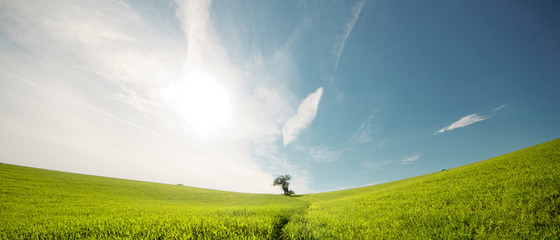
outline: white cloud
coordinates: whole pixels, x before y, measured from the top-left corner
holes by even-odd
[[[493,109],[492,112],[495,112],[500,110],[504,108],[510,106],[507,104],[503,104],[505,105],[502,105]]]
[[[321,97],[323,92],[323,88],[319,87],[315,92],[310,94],[303,100],[299,106],[296,114],[287,121],[282,130],[283,134],[283,142],[285,146],[297,139],[300,133],[310,125],[316,116],[317,111]]]
[[[400,162],[403,164],[410,164],[414,162],[420,158],[422,156],[419,154],[415,155],[414,155],[401,160]]]
[[[282,45],[269,45],[273,50],[257,56],[242,56],[238,59],[264,59],[261,63],[245,62],[233,64],[227,56],[231,50],[225,48],[209,19],[211,1],[177,1],[178,9],[166,9],[166,13],[176,13],[177,18],[155,19],[122,1],[98,1],[86,2],[61,0],[56,3],[31,1],[1,1],[0,6],[3,19],[0,23],[0,30],[3,34],[0,44],[0,113],[1,143],[11,149],[0,153],[1,159],[9,159],[10,163],[92,174],[159,182],[176,183],[200,187],[249,192],[277,192],[269,184],[275,173],[291,173],[294,177],[294,184],[300,191],[308,191],[309,177],[305,170],[286,161],[281,153],[280,138],[284,132],[284,143],[295,140],[300,132],[308,126],[315,117],[323,88],[310,95],[302,102],[297,115],[288,121],[293,109],[291,93],[284,84],[286,76],[293,76],[291,50],[302,31],[298,30]],[[216,136],[201,142],[193,128],[199,129],[201,135],[211,132]],[[281,71],[262,71],[257,74],[246,69],[274,68],[282,65]],[[197,89],[216,94],[189,98],[185,94],[195,95]],[[201,75],[210,81],[199,85]],[[163,22],[163,28],[151,24]],[[214,122],[222,117],[228,122]],[[210,101],[213,109],[204,108]],[[206,118],[193,118],[193,113]],[[260,145],[259,149],[252,149],[251,145]],[[175,91],[168,90],[176,86]]]
[[[338,160],[342,154],[343,154],[344,150],[337,150],[325,147],[311,147],[309,150],[309,157],[317,162],[332,162]]]
[[[211,4],[211,0],[187,1],[181,1],[177,0],[176,2],[178,6],[176,14],[180,21],[181,27],[186,35],[189,39],[189,43],[194,45],[198,44],[194,38],[200,37],[205,38],[208,30],[209,10]]]
[[[419,159],[422,155],[420,154],[416,154],[401,159],[381,160],[364,162],[363,165],[366,169],[371,170],[378,170],[385,166],[389,165],[393,165],[398,163],[406,165],[411,164]]]
[[[365,0],[361,0],[352,7],[351,11],[351,15],[346,24],[343,33],[337,36],[337,41],[333,47],[332,52],[336,58],[334,66],[335,72],[338,67],[339,62],[347,40],[349,37],[353,29],[356,22],[359,17],[365,2]]]
[[[124,85],[122,85],[121,88],[122,92],[117,93],[113,95],[114,99],[125,102],[126,103],[130,106],[142,112],[145,112],[152,108],[159,108],[159,104],[158,103],[154,101],[150,101],[143,97],[139,96],[139,92],[129,89]]]
[[[357,142],[362,144],[365,143],[372,141],[372,134],[373,134],[375,130],[373,124],[373,114],[371,114],[366,121],[362,123],[360,127],[353,136],[352,139]]]
[[[448,126],[441,129],[436,132],[435,134],[453,130],[457,128],[460,128],[468,126],[477,122],[479,122],[487,119],[491,117],[488,117],[480,116],[477,114],[472,114],[462,118]]]

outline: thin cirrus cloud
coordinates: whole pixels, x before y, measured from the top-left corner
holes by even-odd
[[[455,129],[464,127],[468,126],[477,122],[483,121],[491,117],[489,116],[481,116],[478,114],[471,114],[469,115],[464,117],[455,122],[450,125],[439,130],[435,133],[433,134],[443,133],[447,131],[450,131]]]
[[[420,158],[422,156],[419,154],[417,154],[406,158],[402,160],[401,159],[401,164],[406,164],[404,165],[411,164]]]
[[[287,121],[282,130],[283,134],[283,142],[284,146],[296,140],[300,133],[309,126],[316,117],[317,111],[321,97],[323,92],[323,88],[319,87],[315,92],[310,94],[302,101],[297,110],[297,114],[292,117]]]
[[[493,109],[492,112],[495,112],[500,110],[504,108],[510,106],[507,104],[503,104],[505,105],[502,105]]]
[[[315,161],[318,162],[331,162],[335,161],[340,158],[340,156],[344,153],[344,149],[333,149],[326,147],[311,147],[309,150],[309,157]]]
[[[363,144],[372,141],[372,136],[375,130],[373,123],[373,114],[371,114],[366,121],[362,123],[360,127],[353,136],[352,139],[353,140],[359,143]]]
[[[346,25],[342,34],[337,36],[337,41],[334,46],[332,50],[332,52],[336,58],[334,66],[334,68],[335,72],[338,67],[339,62],[347,40],[349,37],[353,29],[356,22],[359,17],[365,2],[365,0],[361,0],[352,7],[351,11],[351,15],[348,22],[347,21]]]
[[[486,120],[492,117],[494,115],[482,116],[476,112],[475,114],[471,114],[464,117],[460,119],[448,126],[441,129],[434,133],[435,134],[443,133],[447,131],[450,131],[459,128],[465,127],[475,123],[478,122]],[[504,104],[500,106],[495,108],[490,112],[494,113],[503,109],[509,106],[508,104]]]
[[[9,143],[12,151],[0,153],[1,159],[10,159],[10,163],[91,174],[150,181],[182,184],[200,187],[247,192],[275,192],[268,182],[276,171],[268,169],[248,146],[262,145],[262,152],[278,152],[275,146],[282,143],[266,139],[280,139],[282,128],[291,115],[290,92],[275,76],[250,74],[244,69],[253,67],[232,63],[226,53],[232,50],[221,44],[220,37],[209,19],[211,1],[177,1],[176,5],[162,10],[174,16],[164,18],[152,12],[143,12],[134,6],[121,1],[63,2],[55,5],[39,1],[8,1],[0,3],[6,21],[0,22],[0,31],[5,33],[0,43],[0,70],[5,79],[0,80],[0,114],[2,135],[0,142]],[[296,117],[287,129],[293,140],[305,126],[305,117]],[[265,59],[276,59],[274,66],[292,66],[290,51],[284,51],[282,59],[262,54]],[[197,89],[200,96],[196,98],[178,91],[189,88]],[[280,157],[273,165],[284,171],[289,164],[282,164]],[[305,179],[305,171],[294,171],[294,178]],[[213,138],[212,129],[219,129],[224,138]],[[316,105],[311,112],[302,106],[303,112],[312,113],[310,121],[316,116]],[[170,28],[160,28],[152,23],[162,21]],[[320,101],[322,87],[310,104]],[[301,181],[298,189],[307,189],[307,182]],[[38,151],[23,151],[22,148],[32,148]],[[285,45],[271,46],[274,50]],[[283,72],[290,72],[291,68],[286,67]],[[252,55],[243,59],[255,59]]]

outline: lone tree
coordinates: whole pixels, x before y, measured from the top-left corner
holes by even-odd
[[[272,185],[275,186],[281,186],[282,190],[284,191],[284,195],[289,196],[296,193],[292,190],[289,190],[289,181],[291,180],[291,176],[286,174],[278,177],[275,179],[274,180]]]

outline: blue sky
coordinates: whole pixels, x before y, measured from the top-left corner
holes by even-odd
[[[0,8],[0,162],[73,172],[243,192],[280,193],[271,184],[274,176],[292,174],[292,188],[297,193],[321,192],[387,182],[461,166],[560,137],[560,25],[560,4],[553,2],[491,1],[200,1],[2,1]]]

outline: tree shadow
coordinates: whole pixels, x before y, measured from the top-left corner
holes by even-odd
[[[303,194],[293,194],[288,197],[301,197],[306,195]]]

